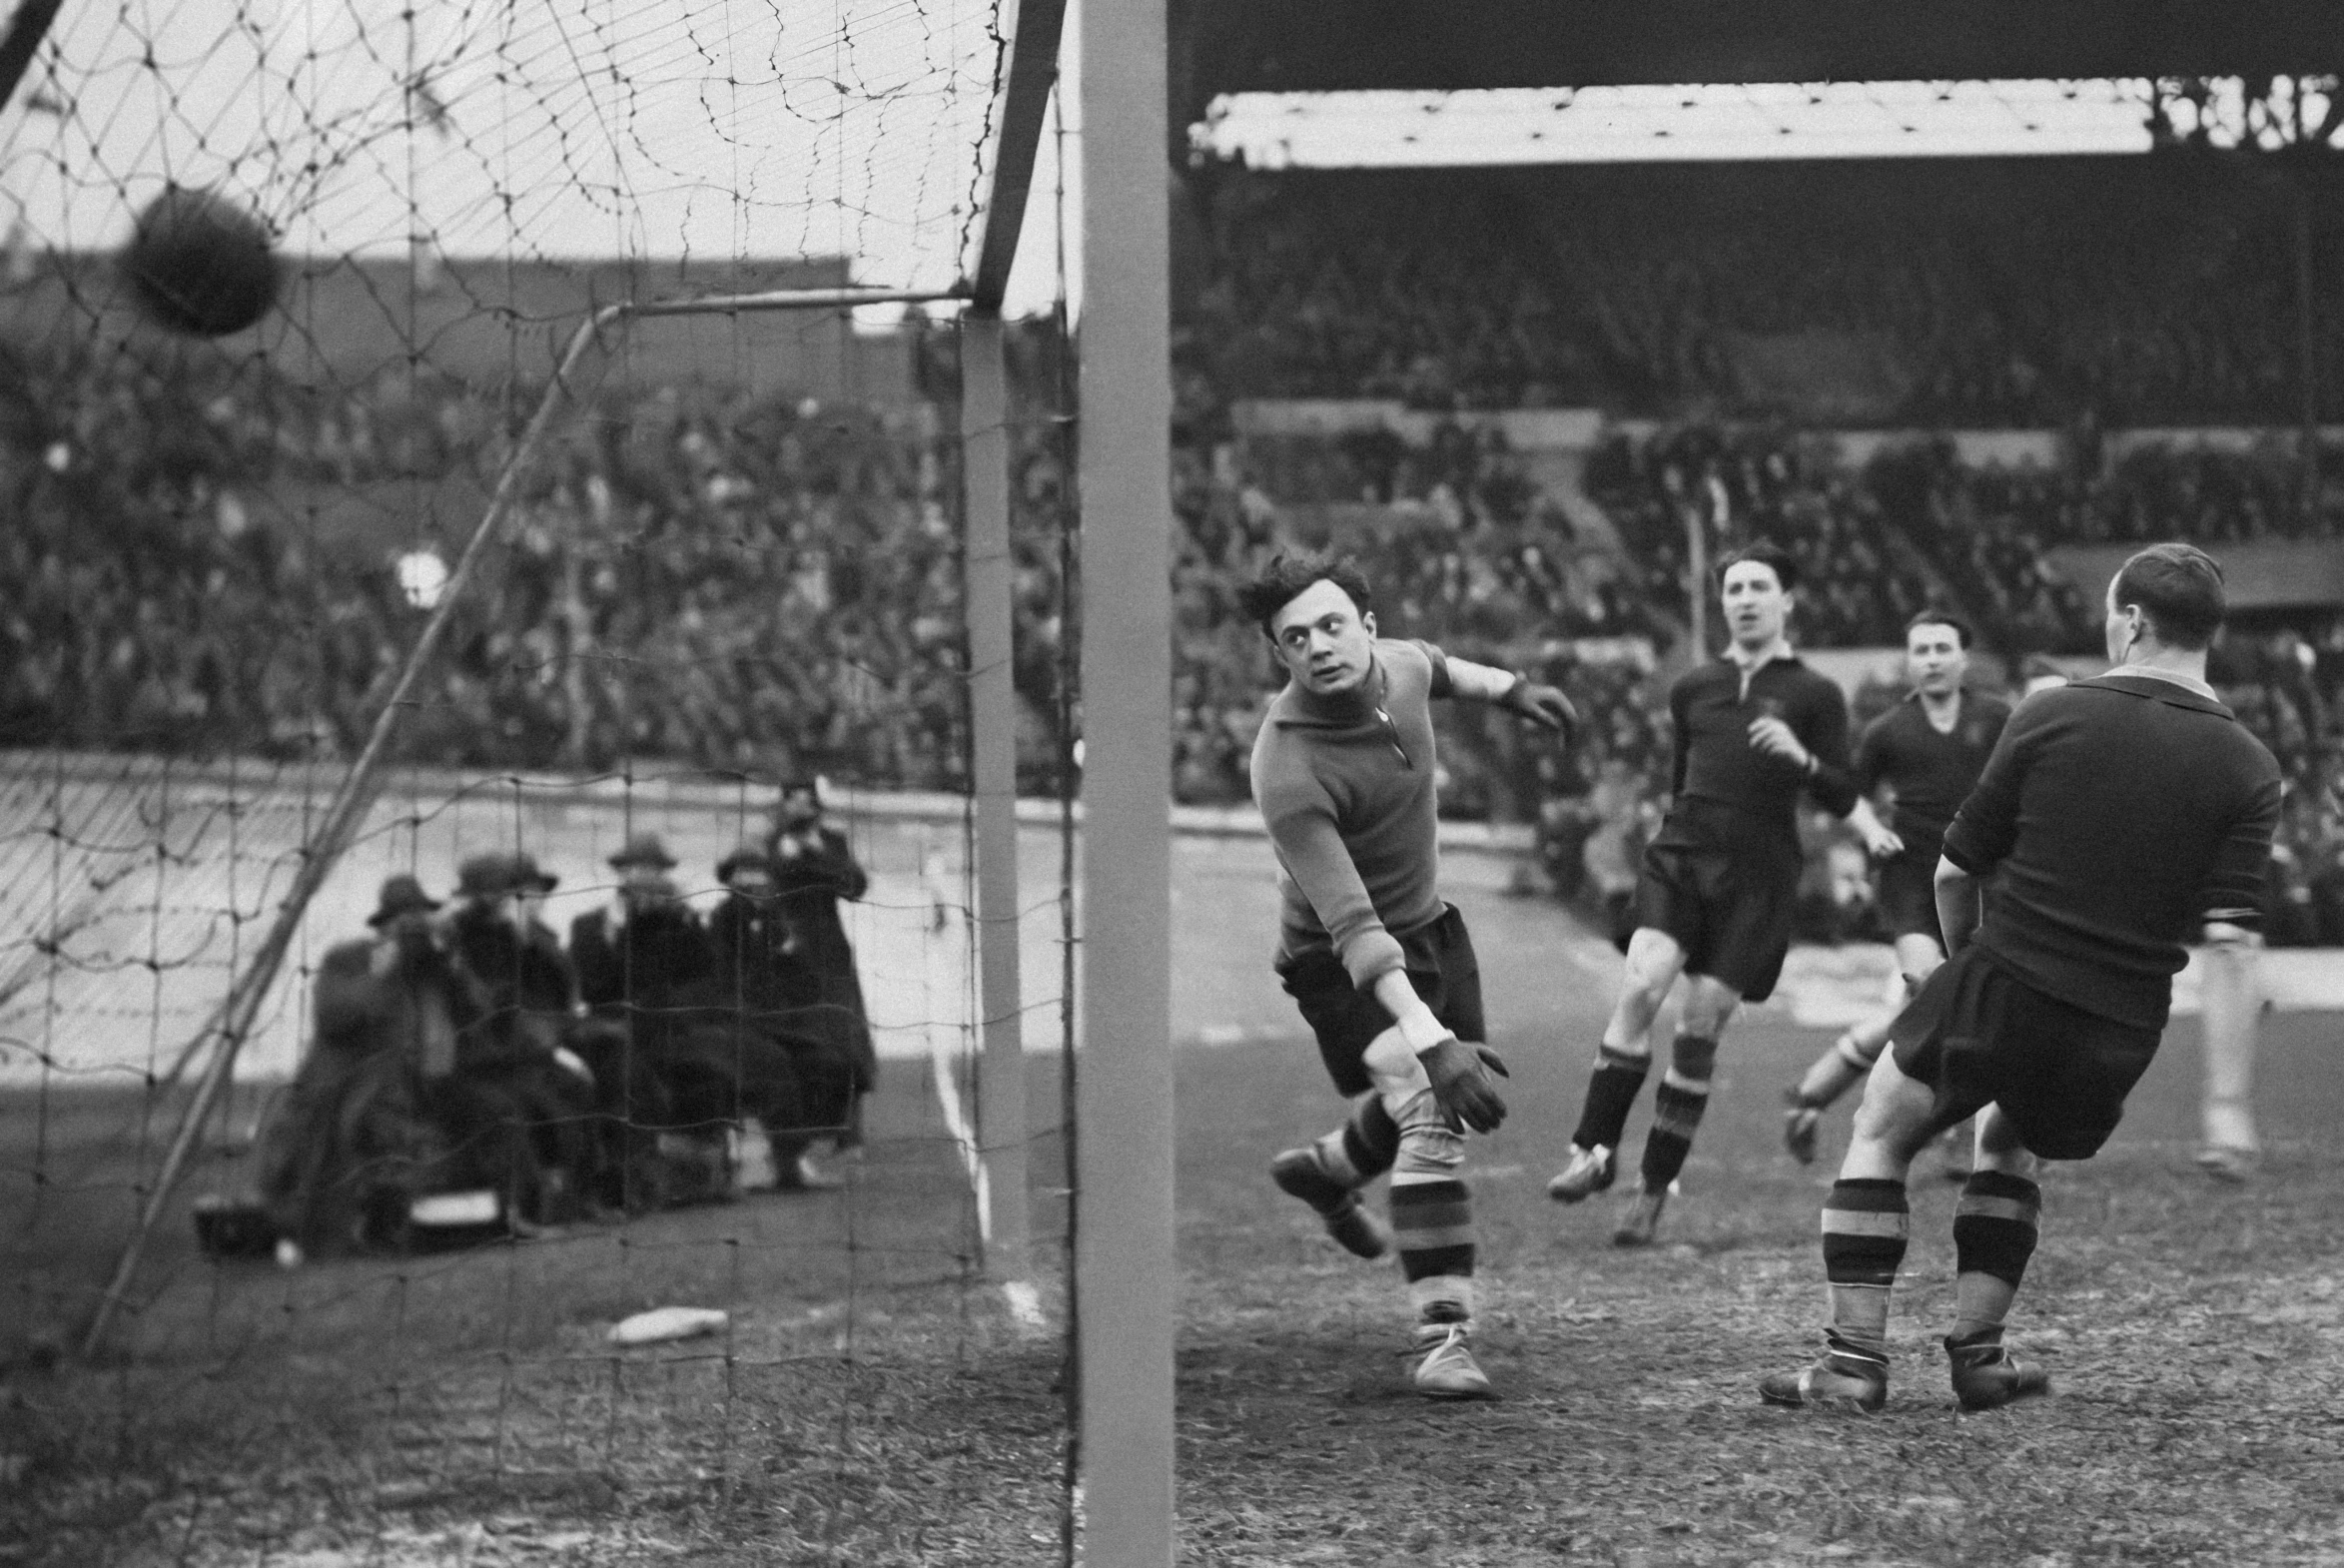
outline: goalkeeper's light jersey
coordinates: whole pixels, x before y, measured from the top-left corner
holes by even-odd
[[[1446,659],[1438,647],[1419,641],[1376,639],[1370,676],[1358,691],[1329,698],[1290,682],[1274,700],[1255,741],[1251,762],[1252,789],[1281,868],[1281,956],[1332,949],[1361,990],[1403,962],[1394,934],[1431,922],[1443,912],[1437,889],[1436,758],[1429,702],[1452,691]]]

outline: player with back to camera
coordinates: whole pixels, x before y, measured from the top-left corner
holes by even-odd
[[[1796,564],[1780,547],[1762,541],[1726,555],[1717,576],[1730,640],[1726,652],[1679,677],[1669,695],[1674,760],[1672,799],[1661,829],[1644,851],[1623,985],[1604,1033],[1567,1165],[1547,1188],[1556,1200],[1575,1203],[1611,1186],[1625,1121],[1650,1069],[1652,1027],[1680,973],[1689,985],[1641,1159],[1641,1188],[1612,1238],[1620,1246],[1649,1245],[1706,1108],[1720,1035],[1740,1004],[1771,996],[1788,950],[1804,863],[1796,813],[1802,792],[1843,817],[1857,804],[1848,766],[1848,705],[1838,685],[1797,658],[1785,633],[1797,584]]]
[[[1946,1341],[1956,1400],[1973,1411],[2048,1391],[2048,1375],[2002,1346],[2003,1323],[2038,1237],[2037,1160],[2086,1160],[2103,1145],[2159,1044],[2189,937],[2236,944],[2255,928],[2281,793],[2278,764],[2205,684],[2205,649],[2225,614],[2220,566],[2192,545],[2166,542],[2136,552],[2111,579],[2105,599],[2106,674],[2032,695],[2015,710],[1978,784],[1947,832],[1935,892],[1950,956],[1891,1027],[1891,1047],[1872,1071],[1847,1155],[1821,1216],[1831,1311],[1824,1355],[1808,1367],[1760,1382],[1769,1403],[1878,1410],[1887,1399],[1889,1298],[1908,1243],[1907,1174],[1914,1157],[1939,1130],[1981,1111],[1976,1166],[1954,1210],[1955,1321]],[[1994,896],[1980,915],[1979,883],[1998,871]]]
[[[1446,656],[1434,645],[1378,636],[1367,580],[1347,557],[1279,555],[1240,594],[1243,610],[1262,628],[1288,681],[1271,703],[1251,755],[1251,783],[1280,867],[1281,929],[1275,967],[1313,1035],[1336,1088],[1356,1101],[1346,1125],[1272,1162],[1275,1184],[1318,1210],[1330,1235],[1354,1254],[1374,1258],[1396,1244],[1415,1310],[1413,1386],[1431,1398],[1488,1398],[1491,1384],[1470,1353],[1475,1245],[1460,1134],[1495,1130],[1506,1112],[1490,1075],[1506,1071],[1484,1042],[1479,973],[1463,917],[1437,893],[1436,760],[1429,702],[1446,697],[1485,701],[1568,735],[1577,718],[1562,692],[1511,672]],[[1390,1171],[1390,1231],[1359,1203],[1360,1188]]]
[[[1907,624],[1905,661],[1911,694],[1867,727],[1857,747],[1855,774],[1859,797],[1849,820],[1878,864],[1877,909],[1890,934],[1908,998],[1944,960],[1934,893],[1934,876],[1946,829],[1981,773],[2011,711],[2007,702],[1965,686],[1972,630],[1959,615],[1929,607]],[[1844,1033],[1787,1095],[1785,1142],[1801,1164],[1812,1163],[1821,1114],[1872,1069],[1900,1008],[1892,1008]],[[1873,798],[1884,784],[1893,796],[1893,826],[1879,816]],[[1967,1175],[1965,1152],[1956,1159]]]

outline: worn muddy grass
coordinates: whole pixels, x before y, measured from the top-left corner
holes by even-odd
[[[2333,1018],[2275,1020],[2262,1085],[2269,1164],[2250,1186],[2215,1187],[2189,1167],[2195,1028],[2179,1024],[2110,1151],[2048,1179],[2044,1236],[2011,1336],[2053,1371],[2052,1398],[1979,1416],[1954,1409],[1936,1342],[1951,1311],[1951,1185],[1919,1178],[1891,1406],[1870,1420],[1766,1409],[1752,1382],[1809,1356],[1822,1298],[1814,1231],[1828,1167],[1796,1168],[1777,1148],[1777,1091],[1829,1037],[1761,1019],[1729,1042],[1719,1097],[1657,1250],[1613,1251],[1609,1199],[1561,1210],[1542,1197],[1577,1104],[1595,999],[1535,1031],[1498,1032],[1515,1065],[1513,1120],[1473,1150],[1488,1290],[1478,1347],[1505,1397],[1485,1406],[1430,1406],[1407,1392],[1395,1273],[1339,1254],[1260,1175],[1268,1155],[1329,1122],[1335,1105],[1306,1046],[1273,1042],[1181,1053],[1179,1229],[1185,1285],[1179,1353],[1181,1561],[1194,1565],[1647,1563],[2328,1563],[2344,1561],[2344,1171],[2331,1134],[2344,1109]],[[100,1367],[16,1365],[7,1379],[0,1551],[22,1564],[1048,1563],[1059,1557],[1064,1394],[1057,1343],[1024,1333],[953,1249],[960,1195],[949,1148],[878,1142],[854,1192],[671,1214],[607,1235],[440,1259],[218,1275],[193,1264],[154,1307],[150,1350]],[[613,1355],[598,1336],[615,1312],[681,1295],[735,1306],[730,1337]]]

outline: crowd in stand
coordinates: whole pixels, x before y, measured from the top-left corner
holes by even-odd
[[[1267,174],[1212,168],[1192,172],[1187,200],[1207,263],[1182,312],[1181,354],[1223,396],[1389,396],[1434,409],[1591,404],[1660,418],[1768,408],[1841,422],[1963,427],[2296,422],[2304,402],[2295,257],[2296,200],[2311,203],[2314,277],[2333,278],[2340,253],[2330,185],[2293,189],[2208,160],[2027,159],[1831,165],[1711,165]],[[2335,291],[2314,290],[2312,375],[2328,407],[2343,385]]]
[[[957,553],[951,448],[867,411],[666,389],[598,398],[573,421],[453,608],[442,657],[408,699],[401,756],[449,764],[602,767],[625,755],[686,756],[716,767],[754,762],[937,787],[962,771]],[[20,588],[0,610],[0,743],[355,755],[423,625],[425,605],[401,588],[393,555],[420,551],[452,564],[479,510],[433,518],[414,502],[456,477],[484,496],[505,453],[504,423],[457,386],[368,388],[325,401],[249,368],[165,371],[120,355],[12,364],[0,382],[0,469],[13,524],[0,532],[0,572]],[[304,512],[300,496],[375,497],[397,521],[370,532]]]
[[[368,935],[331,948],[316,975],[312,1040],[293,1081],[264,1125],[256,1206],[266,1225],[241,1227],[242,1245],[266,1238],[289,1260],[315,1252],[427,1244],[436,1225],[504,1234],[727,1195],[743,1182],[736,1156],[747,1127],[764,1135],[775,1184],[788,1189],[837,1184],[811,1158],[818,1141],[853,1148],[877,1070],[853,956],[835,907],[868,886],[842,835],[822,825],[818,797],[805,785],[785,787],[770,834],[736,848],[714,868],[725,895],[704,920],[668,878],[675,862],[655,835],[637,835],[609,860],[620,881],[610,905],[577,917],[565,942],[541,920],[542,899],[558,882],[524,853],[490,853],[464,861],[449,905],[404,872],[385,881]]]
[[[1766,535],[1802,563],[1799,639],[1811,646],[1887,643],[1921,603],[1958,602],[2004,652],[2089,650],[2097,609],[2051,562],[2056,546],[2179,536],[2220,544],[2344,532],[2344,464],[2307,475],[2292,433],[2225,450],[2115,444],[2106,431],[2140,422],[2286,424],[2301,412],[2290,259],[2241,237],[2289,215],[2218,175],[2030,161],[2021,166],[1591,170],[1293,176],[1197,171],[1188,194],[1198,256],[1176,306],[1174,791],[1182,801],[1239,802],[1269,670],[1231,588],[1282,541],[1336,545],[1362,556],[1384,627],[1561,680],[1591,717],[1589,742],[1565,757],[1461,712],[1446,718],[1446,810],[1524,820],[1557,794],[1652,792],[1664,760],[1645,678],[1684,636],[1693,532],[1712,550]],[[955,443],[935,409],[888,415],[705,388],[613,385],[587,392],[452,610],[441,654],[406,698],[397,754],[408,761],[586,771],[634,757],[811,770],[874,785],[957,788],[966,780]],[[401,552],[451,564],[536,392],[484,393],[420,373],[343,390],[291,387],[258,363],[115,350],[0,360],[0,474],[13,508],[0,568],[21,590],[0,607],[0,745],[354,755],[383,709],[432,598],[392,563]],[[1025,786],[1060,778],[1077,694],[1067,536],[1076,509],[1063,345],[1036,329],[1012,334],[1016,662]],[[1625,548],[1582,533],[1479,408],[1595,403],[1622,417],[1584,466],[1584,489]],[[2334,656],[2315,652],[2307,686],[2246,680],[2242,707],[2281,751],[2308,802],[2337,774]],[[1384,397],[1440,414],[1416,440],[1376,427],[1333,438],[1238,433],[1240,396]],[[1899,435],[1858,461],[1826,430],[1837,422],[1927,428],[2020,423],[2057,431],[2050,458],[1982,463],[1946,439]],[[921,339],[922,383],[939,398],[956,386],[947,331]],[[2307,804],[2300,839],[2314,862],[2327,818]],[[2333,356],[2317,361],[2318,396],[2336,402]]]

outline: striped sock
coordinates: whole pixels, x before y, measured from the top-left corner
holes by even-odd
[[[1968,1177],[1957,1204],[1953,1226],[1957,1265],[1954,1337],[1965,1338],[1989,1331],[1998,1335],[2037,1241],[2040,1200],[2039,1186],[2031,1180],[1992,1171],[1979,1171]]]
[[[1893,1285],[1908,1246],[1909,1208],[1905,1184],[1898,1180],[1857,1178],[1836,1181],[1821,1215],[1823,1254],[1831,1293],[1834,1341],[1883,1358],[1885,1365],[1887,1328]]]
[[[1369,1093],[1356,1103],[1345,1125],[1315,1141],[1319,1165],[1328,1176],[1349,1189],[1362,1187],[1390,1169],[1399,1149],[1400,1132],[1378,1094]]]
[[[1681,1173],[1708,1102],[1717,1049],[1715,1038],[1679,1034],[1672,1044],[1672,1063],[1656,1093],[1654,1121],[1648,1133],[1641,1164],[1644,1188],[1649,1192],[1664,1192]]]
[[[1579,1149],[1618,1148],[1628,1115],[1650,1069],[1649,1055],[1634,1055],[1605,1044],[1599,1048],[1598,1062],[1587,1089],[1580,1121],[1571,1141]]]
[[[1400,1146],[1391,1176],[1390,1213],[1395,1248],[1421,1315],[1425,1301],[1442,1292],[1428,1282],[1443,1279],[1466,1280],[1473,1276],[1476,1256],[1475,1235],[1468,1188],[1460,1176],[1463,1154],[1462,1138],[1448,1129],[1429,1090],[1408,1099],[1395,1120],[1400,1130]]]

